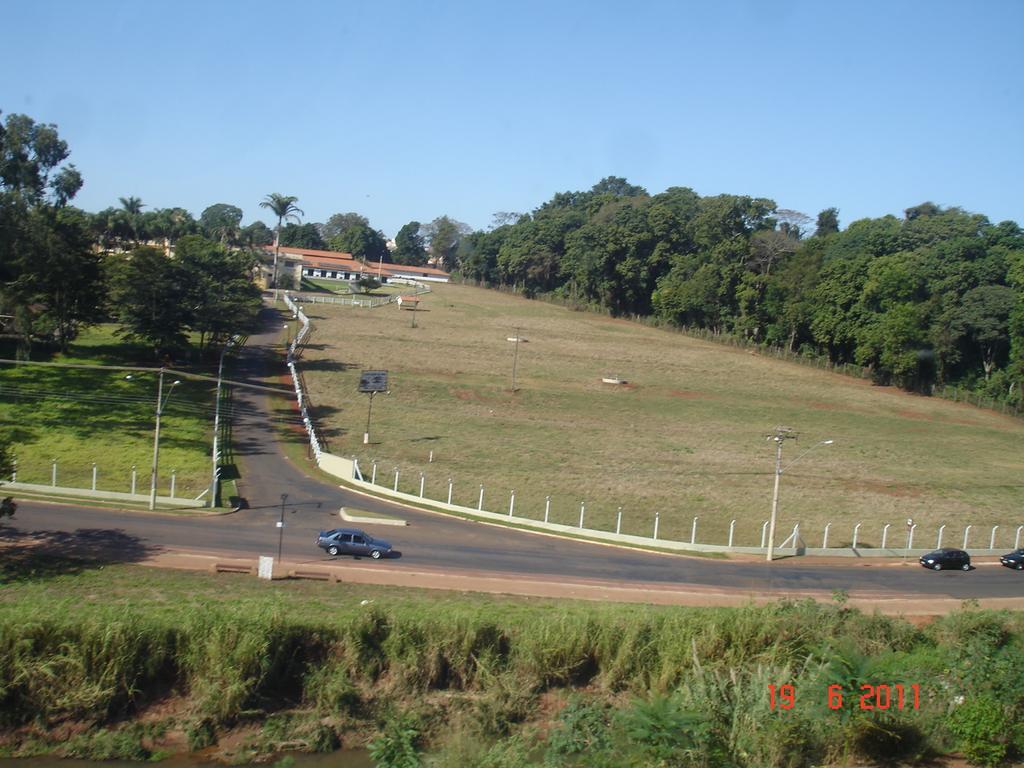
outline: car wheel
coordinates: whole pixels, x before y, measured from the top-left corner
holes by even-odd
[[[331,545],[327,550],[329,554],[333,556],[337,556],[339,553],[339,548],[336,546]]]
[[[942,567],[940,563],[937,563],[933,564],[932,569],[936,571],[940,571]]]
[[[372,558],[376,560],[381,558],[381,552],[378,550],[374,550],[370,552],[371,558]]]
[[[962,565],[962,570],[964,571],[968,571],[972,568],[971,567],[969,563],[966,563]]]
[[[1018,570],[1024,570],[1024,563],[1019,563],[1015,565],[1015,569]]]

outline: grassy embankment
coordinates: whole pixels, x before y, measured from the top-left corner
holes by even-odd
[[[58,458],[57,485],[90,488],[93,462],[98,465],[98,490],[129,491],[132,465],[137,467],[137,492],[148,492],[152,455],[157,383],[156,372],[135,373],[128,381],[119,365],[157,367],[150,349],[125,342],[114,335],[115,325],[102,325],[85,330],[66,355],[44,353],[37,358],[47,362],[108,365],[110,370],[0,365],[0,426],[16,457],[19,482],[50,484],[52,459]],[[171,471],[176,469],[176,496],[195,497],[209,486],[215,384],[182,378],[168,401],[161,425],[159,494],[168,495]],[[164,396],[175,377],[165,374]],[[216,367],[199,369],[206,375],[216,375]],[[226,500],[232,491],[227,487],[222,497]]]
[[[860,543],[880,545],[882,525],[890,522],[889,546],[905,543],[905,518],[917,521],[915,546],[934,545],[938,527],[946,523],[945,542],[961,541],[964,525],[973,525],[972,542],[987,545],[989,526],[999,524],[997,546],[1010,546],[1024,498],[1024,485],[1014,479],[1024,471],[1024,422],[973,407],[925,397],[636,324],[466,286],[440,285],[425,299],[412,329],[409,313],[394,307],[367,309],[313,305],[306,308],[317,329],[301,364],[332,452],[359,456],[363,467],[378,459],[378,480],[390,486],[398,465],[401,490],[418,493],[419,473],[425,471],[427,496],[444,499],[452,476],[455,502],[476,506],[479,483],[485,484],[485,509],[507,512],[511,488],[516,490],[515,514],[539,518],[550,494],[552,521],[576,525],[582,501],[586,501],[586,525],[613,529],[617,507],[623,507],[623,532],[650,535],[655,510],[661,511],[660,536],[689,540],[692,518],[698,516],[698,541],[725,543],[730,519],[737,518],[736,543],[757,544],[770,506],[775,451],[765,436],[779,423],[800,431],[799,441],[785,445],[786,463],[820,440],[833,439],[836,444],[817,448],[784,473],[779,527],[784,537],[798,521],[807,544],[819,546],[825,522],[832,521],[831,545],[849,544],[854,524],[861,521]],[[374,402],[371,447],[362,446],[367,397],[356,392],[359,372],[372,367],[390,370],[392,395]],[[514,333],[517,326],[528,342],[519,344],[516,393],[510,392]],[[600,378],[614,374],[629,381],[627,386],[603,385]]]
[[[821,765],[849,757],[901,759],[923,765],[934,755],[961,748],[981,764],[1024,747],[1023,615],[965,609],[922,628],[895,619],[806,602],[734,609],[700,609],[572,603],[319,583],[264,583],[254,579],[39,560],[27,555],[5,561],[0,601],[0,754],[56,753],[68,756],[145,758],[164,751],[220,743],[225,757],[238,760],[282,749],[328,750],[372,742],[381,766],[402,764],[394,756],[430,753],[434,766],[555,766],[693,765],[778,766]],[[904,685],[904,706],[872,711],[858,709],[862,684]],[[769,685],[794,685],[796,700],[791,710],[771,709]],[[843,708],[827,708],[829,684],[844,692]],[[916,709],[910,693],[915,682],[921,691]]]

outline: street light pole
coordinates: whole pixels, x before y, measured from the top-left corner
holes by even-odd
[[[777,518],[781,475],[787,469],[816,447],[823,445],[831,445],[834,441],[830,439],[817,443],[788,464],[784,469],[782,465],[782,452],[784,440],[797,438],[797,433],[788,427],[778,426],[773,435],[768,435],[768,440],[776,442],[776,462],[771,514],[769,522],[766,559],[769,563],[774,559],[775,541],[775,533]]]
[[[277,563],[280,563],[282,555],[283,535],[284,526],[285,506],[288,494],[281,494],[281,511],[280,520],[278,524],[279,534],[279,542]]]
[[[151,472],[151,484],[149,510],[155,510],[157,490],[157,478],[159,455],[159,442],[161,418],[166,402],[163,398],[162,393],[163,377],[166,370],[161,367],[158,378],[158,394],[156,406],[156,414],[154,440],[154,448]],[[167,400],[169,400],[174,387],[179,384],[180,380],[175,380],[169,389]]]
[[[218,472],[219,463],[218,446],[220,410],[223,365],[226,352],[237,337],[234,337],[225,344],[220,356],[215,401],[215,416],[213,432],[212,463],[212,470],[209,505],[212,509],[216,504],[219,477]]]

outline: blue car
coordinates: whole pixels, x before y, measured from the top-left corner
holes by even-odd
[[[388,542],[381,539],[377,539],[362,530],[347,528],[340,528],[327,531],[320,531],[315,543],[332,556],[347,555],[358,557],[368,556],[374,559],[378,559],[391,553],[392,545]]]

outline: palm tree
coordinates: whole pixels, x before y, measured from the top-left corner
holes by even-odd
[[[120,197],[119,201],[126,216],[135,242],[139,242],[139,229],[138,225],[140,216],[144,205],[140,198],[132,196],[126,197]]]
[[[298,197],[281,195],[277,193],[270,193],[259,205],[270,210],[279,218],[275,232],[275,247],[273,273],[274,295],[275,303],[278,296],[277,286],[278,280],[278,264],[282,223],[286,220],[290,220],[296,223],[300,222],[299,214],[304,215],[303,211],[295,206]]]

